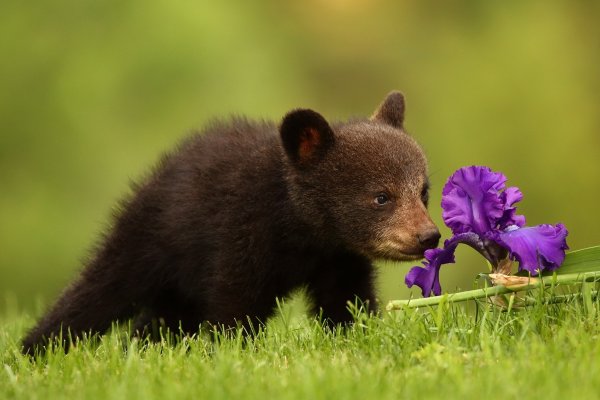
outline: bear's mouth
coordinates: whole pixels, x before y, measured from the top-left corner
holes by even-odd
[[[403,253],[405,257],[409,258],[407,259],[410,260],[418,260],[424,258],[424,252],[420,252],[418,253]]]
[[[418,260],[423,258],[425,249],[421,248],[408,248],[404,246],[400,243],[391,241],[387,241],[376,246],[374,252],[375,258],[381,258],[396,261],[411,261]]]
[[[399,252],[397,257],[392,259],[396,261],[413,261],[422,259],[424,257],[424,253],[409,253]]]

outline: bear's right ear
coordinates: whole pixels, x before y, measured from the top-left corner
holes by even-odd
[[[334,144],[334,135],[333,131],[323,116],[316,112],[308,109],[298,109],[290,112],[285,116],[280,127],[280,132],[283,146],[290,160],[300,166],[307,166],[320,160]]]
[[[392,126],[401,129],[403,128],[405,105],[404,97],[402,93],[397,91],[392,91],[378,108],[372,116],[370,120],[381,122]]]

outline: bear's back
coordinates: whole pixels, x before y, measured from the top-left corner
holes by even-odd
[[[268,122],[255,122],[242,118],[234,118],[226,122],[214,122],[201,132],[194,133],[182,142],[175,151],[165,156],[146,186],[152,192],[151,197],[161,211],[160,226],[164,233],[184,247],[200,242],[213,243],[231,242],[232,236],[248,237],[249,229],[263,231],[274,222],[274,211],[281,211],[281,205],[286,201],[287,193],[284,176],[284,158],[276,126]],[[251,236],[255,237],[257,233],[253,231]]]

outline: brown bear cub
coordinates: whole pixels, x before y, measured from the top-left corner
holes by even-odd
[[[200,134],[192,135],[173,152],[165,156],[151,175],[135,188],[133,196],[122,204],[112,227],[77,279],[64,292],[56,303],[23,340],[24,352],[43,351],[49,340],[69,331],[71,336],[106,332],[113,321],[136,318],[136,326],[141,329],[154,320],[176,332],[196,333],[202,321],[227,326],[265,321],[273,312],[278,297],[282,297],[299,287],[305,287],[315,312],[332,324],[349,322],[353,319],[346,302],[360,299],[373,309],[375,305],[372,259],[414,260],[422,257],[425,250],[437,246],[440,236],[426,209],[428,198],[427,161],[420,147],[403,129],[404,101],[402,94],[393,91],[384,101],[371,118],[330,125],[319,113],[306,109],[293,110],[285,116],[279,127],[269,122],[254,122],[241,118],[214,124]]]

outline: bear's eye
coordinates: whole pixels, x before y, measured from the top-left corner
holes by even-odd
[[[427,184],[425,184],[421,192],[421,200],[426,207],[428,206],[429,196],[429,185]]]
[[[381,206],[386,204],[390,202],[388,195],[385,193],[381,193],[379,194],[378,194],[374,201],[377,205]]]

